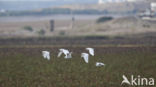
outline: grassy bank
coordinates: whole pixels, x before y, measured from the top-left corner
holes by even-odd
[[[22,47],[24,48],[9,48],[5,47],[7,48],[0,48],[0,86],[3,87],[120,87],[121,85],[122,80],[122,76],[123,74],[129,77],[132,75],[136,76],[139,75],[149,78],[151,77],[156,78],[155,71],[156,73],[155,65],[156,67],[156,56],[155,51],[156,53],[156,48],[154,47],[95,47],[95,55],[94,57],[90,57],[89,62],[89,64],[86,64],[82,58],[80,58],[80,53],[82,52],[86,52],[84,47],[63,47],[69,49],[74,52],[73,53],[73,58],[67,60],[63,58],[63,55],[61,58],[57,58],[58,49],[60,48],[56,47],[46,47],[28,48]],[[49,61],[42,58],[41,51],[43,50],[47,50],[51,52],[51,60]],[[106,64],[106,66],[102,67],[96,67],[95,64],[97,62],[102,62]],[[124,85],[125,87],[129,87],[128,85]]]

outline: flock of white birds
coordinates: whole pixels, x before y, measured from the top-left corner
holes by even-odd
[[[89,63],[89,55],[94,56],[94,48],[86,48],[86,50],[90,53],[81,53],[81,57],[83,58],[86,63]],[[59,52],[57,57],[59,57],[57,58],[61,57],[62,53],[63,54],[66,56],[63,58],[68,59],[72,58],[72,52],[68,51],[70,50],[64,49],[59,49]],[[48,51],[42,51],[43,58],[48,59],[46,60],[50,60],[50,52]],[[101,62],[96,62],[96,64],[94,64],[98,67],[99,66],[104,66],[105,64]]]

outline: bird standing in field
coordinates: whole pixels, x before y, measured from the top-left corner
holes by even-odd
[[[72,52],[68,52],[70,51],[66,49],[59,49],[60,53],[59,51],[58,56],[59,57],[63,54],[66,56],[63,58],[67,59],[72,58]]]
[[[42,51],[42,54],[45,59],[50,60],[50,52],[48,51]]]
[[[88,50],[90,55],[94,56],[94,49],[92,48],[86,48],[86,50]]]
[[[81,56],[87,64],[88,62],[89,64],[89,54],[87,53],[82,53]]]

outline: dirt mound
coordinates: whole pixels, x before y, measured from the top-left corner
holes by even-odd
[[[88,33],[90,35],[103,35],[116,36],[120,36],[125,35],[123,36],[138,34],[152,32],[156,32],[156,28],[155,30],[156,24],[155,26],[156,21],[152,20],[142,20],[141,18],[135,17],[125,17],[121,18],[117,18],[107,22],[99,23],[90,24],[78,30],[84,31],[80,34],[84,33]]]

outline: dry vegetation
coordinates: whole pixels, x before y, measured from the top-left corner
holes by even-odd
[[[0,34],[1,38],[10,37],[36,37],[41,36],[38,33],[38,31],[43,30],[47,33],[43,36],[60,36],[61,34],[61,32],[65,32],[66,33],[71,30],[71,21],[70,19],[60,20],[55,20],[55,30],[54,32],[50,32],[50,20],[44,20],[38,21],[40,20],[32,21],[30,18],[30,21],[18,21],[12,22],[14,21],[8,22],[9,21],[5,22],[2,22],[1,20],[0,25]],[[87,25],[93,22],[93,20],[78,20],[74,22],[74,24],[76,27],[83,26]],[[30,27],[34,30],[32,31],[31,31],[24,29],[26,27]]]
[[[116,18],[110,21],[101,23],[97,23],[96,20],[97,19],[76,19],[73,23],[73,29],[72,27],[72,23],[71,19],[59,20],[55,20],[55,27],[54,32],[50,32],[50,27],[49,20],[33,20],[32,22],[31,18],[29,21],[24,21],[6,22],[1,21],[0,24],[0,34],[1,38],[14,37],[38,37],[45,36],[49,37],[56,36],[73,36],[110,36],[108,37],[117,36],[121,36],[123,37],[137,35],[139,36],[141,34],[146,36],[147,33],[154,33],[156,32],[156,28],[155,30],[156,24],[155,26],[156,21],[155,19],[149,20],[143,20],[139,18],[135,17],[125,17],[121,18]],[[32,29],[32,31],[29,30],[31,29],[23,29],[26,27],[31,27]],[[45,32],[41,34],[40,31],[41,31]],[[153,34],[150,36],[155,35]]]
[[[122,18],[118,18],[111,21],[105,23],[95,24],[91,26],[88,26],[89,29],[95,32],[96,32],[96,34],[100,35],[117,36],[126,36],[124,35],[128,36],[127,35],[139,34],[152,32],[156,32],[156,28],[155,30],[156,24],[155,26],[156,21],[153,21],[143,20],[139,18],[135,17],[124,17]]]

